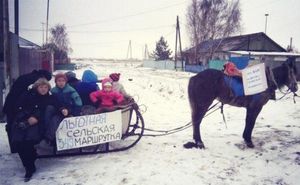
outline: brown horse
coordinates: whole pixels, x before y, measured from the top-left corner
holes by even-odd
[[[212,69],[208,69],[199,73],[195,76],[191,77],[188,86],[188,94],[192,113],[193,131],[193,138],[196,143],[189,142],[184,145],[185,148],[190,148],[194,147],[202,149],[204,145],[201,139],[200,130],[200,125],[203,118],[213,101],[216,99],[225,104],[240,107],[245,107],[247,111],[246,120],[243,136],[245,143],[250,148],[254,147],[251,137],[256,119],[262,108],[274,94],[276,89],[281,89],[284,85],[288,87],[291,92],[296,92],[298,88],[296,78],[297,71],[295,65],[295,60],[289,58],[285,63],[280,66],[275,68],[268,73],[267,72],[268,89],[261,93],[253,95],[243,96],[234,96],[231,88],[226,83],[224,79],[225,74],[221,71]]]

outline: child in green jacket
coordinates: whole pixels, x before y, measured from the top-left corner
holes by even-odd
[[[64,116],[68,116],[70,115],[75,116],[79,116],[80,114],[81,109],[82,105],[82,101],[79,95],[74,88],[73,88],[68,84],[67,83],[67,79],[66,75],[62,73],[57,73],[59,74],[55,75],[55,81],[56,85],[55,87],[51,89],[51,92],[63,106],[64,107],[65,107],[67,111],[63,112]]]

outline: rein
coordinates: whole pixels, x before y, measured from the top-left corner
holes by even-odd
[[[173,134],[184,130],[192,126],[192,121],[191,121],[186,124],[182,126],[168,130],[157,130],[148,128],[144,128],[144,130],[152,132],[157,132],[161,134],[143,134],[143,136],[149,136],[153,137],[162,136]],[[223,112],[223,103],[221,106],[213,110],[204,116],[203,118],[208,116],[213,113],[219,109],[221,109],[222,114]],[[209,111],[215,107],[220,103],[222,102],[218,102],[216,103],[210,107],[207,111]],[[224,113],[223,116],[223,120],[225,120],[224,117]]]
[[[283,99],[285,96],[291,93],[291,90],[290,92],[288,88],[287,92],[281,92],[283,91],[279,90],[283,95],[279,98],[274,100],[277,100],[275,101]]]
[[[299,95],[298,95],[294,92],[292,93],[294,94],[293,99],[294,103],[296,103],[295,97],[300,97]]]
[[[280,92],[284,95],[279,98],[274,100],[277,100],[275,101],[283,99],[285,96],[291,93],[293,93],[290,91],[290,87],[286,92],[284,92],[280,89],[278,84],[275,79],[274,74],[272,70],[268,69],[268,73],[269,75],[267,76],[271,77],[268,79],[277,87],[275,88],[279,90],[279,92]],[[293,99],[294,103],[296,103],[295,97],[300,97],[294,92],[293,92],[294,94]]]

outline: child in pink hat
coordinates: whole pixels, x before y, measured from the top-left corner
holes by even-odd
[[[112,81],[110,78],[106,78],[102,80],[102,90],[95,91],[90,94],[90,98],[91,100],[94,104],[98,103],[99,105],[98,109],[95,111],[98,113],[102,112],[106,112],[115,110],[115,107],[113,106],[121,104],[124,99],[123,95],[120,93],[116,91],[113,91],[112,86]]]

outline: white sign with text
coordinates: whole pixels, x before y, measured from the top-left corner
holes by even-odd
[[[263,63],[259,64],[257,64],[246,68],[242,70],[242,76],[244,89],[245,95],[251,95],[259,93],[264,91],[268,88],[265,70],[265,64]]]
[[[56,142],[58,151],[89,146],[105,143],[113,141],[120,140],[122,136],[122,125],[121,110],[117,110],[117,111],[99,114],[73,117],[65,118],[60,124],[56,132]]]

